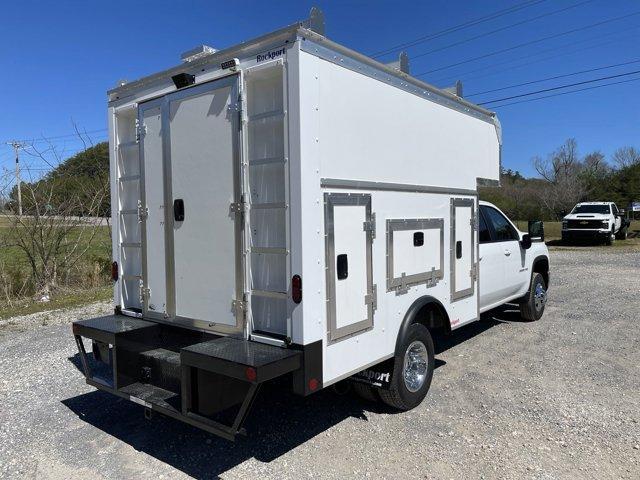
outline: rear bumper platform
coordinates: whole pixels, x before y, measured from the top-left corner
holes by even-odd
[[[302,369],[303,355],[299,350],[278,347],[230,337],[221,337],[120,315],[114,315],[74,322],[72,327],[86,381],[90,385],[127,399],[144,406],[146,414],[155,411],[180,420],[230,440],[244,433],[243,425],[261,386],[265,382]],[[92,352],[87,353],[84,338],[92,341]]]

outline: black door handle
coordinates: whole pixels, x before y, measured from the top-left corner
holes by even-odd
[[[456,244],[456,259],[458,259],[462,258],[462,243],[461,241],[457,241]]]
[[[184,200],[182,199],[175,199],[173,203],[174,220],[180,222],[184,221],[185,216],[184,205]]]

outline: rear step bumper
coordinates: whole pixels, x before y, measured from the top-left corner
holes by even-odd
[[[265,382],[302,369],[303,352],[229,337],[222,337],[179,329],[174,329],[149,321],[117,315],[73,322],[73,330],[87,384],[140,404],[149,409],[180,420],[230,440],[244,432],[243,425],[261,385]],[[93,355],[87,353],[83,338],[93,341]],[[219,416],[226,416],[227,422],[219,421]]]

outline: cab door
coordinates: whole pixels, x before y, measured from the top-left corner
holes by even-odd
[[[485,300],[491,300],[491,304],[506,301],[518,293],[528,284],[531,273],[526,266],[526,251],[520,247],[520,235],[511,222],[498,210],[494,207],[483,204],[480,208],[485,221],[491,233],[491,242],[480,247],[484,254],[481,264],[481,286],[484,282],[488,287]],[[493,270],[493,274],[488,274],[489,270]]]

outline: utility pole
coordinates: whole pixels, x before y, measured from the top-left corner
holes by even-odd
[[[22,209],[21,186],[20,172],[19,155],[19,150],[25,146],[19,141],[6,142],[13,147],[15,152],[15,170],[17,190],[18,204],[18,215],[22,217]]]

